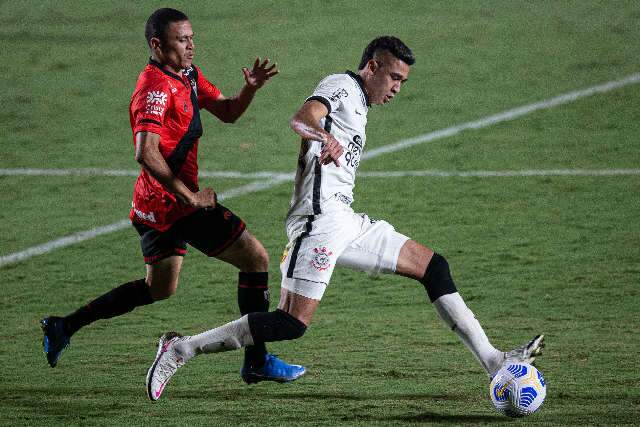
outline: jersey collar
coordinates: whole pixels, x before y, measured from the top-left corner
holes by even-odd
[[[165,69],[163,67],[160,63],[156,61],[151,58],[149,58],[149,65],[151,65],[157,67],[160,71],[169,76],[179,81],[184,84],[184,82],[180,75],[176,74]]]
[[[348,71],[347,69],[346,74],[353,78],[358,84],[364,96],[364,100],[367,107],[371,107],[367,93],[365,89],[363,80],[361,76],[360,75],[349,70]]]

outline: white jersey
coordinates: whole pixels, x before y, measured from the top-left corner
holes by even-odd
[[[328,115],[322,119],[320,125],[334,136],[345,150],[339,160],[340,168],[331,163],[323,166],[318,162],[323,143],[316,141],[302,140],[293,194],[288,215],[317,215],[342,209],[353,202],[353,191],[355,184],[355,175],[366,140],[365,130],[369,104],[361,77],[353,72],[347,71],[347,73],[330,75],[321,81],[313,93],[307,100],[316,100],[323,103],[329,111]]]

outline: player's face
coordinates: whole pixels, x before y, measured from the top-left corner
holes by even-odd
[[[386,52],[371,61],[369,65],[371,73],[367,86],[367,93],[371,104],[379,105],[388,103],[399,93],[402,86],[408,78],[410,68],[408,64],[389,53]]]
[[[176,73],[183,69],[189,68],[192,64],[194,53],[193,31],[189,21],[170,22],[166,35],[166,42],[160,45],[163,58],[162,63],[173,69]]]

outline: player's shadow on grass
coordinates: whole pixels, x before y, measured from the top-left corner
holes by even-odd
[[[508,417],[496,415],[442,414],[426,411],[416,414],[396,414],[377,415],[371,414],[370,405],[384,407],[390,401],[424,402],[427,407],[430,402],[443,401],[453,401],[464,402],[469,400],[469,396],[440,394],[386,394],[382,395],[346,393],[338,392],[333,393],[295,392],[286,393],[244,388],[240,389],[234,388],[220,394],[215,398],[232,401],[251,400],[258,399],[264,401],[273,400],[277,401],[290,400],[318,401],[322,400],[329,401],[361,401],[370,408],[361,413],[355,412],[351,415],[337,417],[336,422],[381,421],[394,421],[410,423],[431,423],[435,422],[456,424],[467,423],[498,423],[512,421]],[[202,399],[202,392],[193,392],[181,390],[172,395],[174,399]]]

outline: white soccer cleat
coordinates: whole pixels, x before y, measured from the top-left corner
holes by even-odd
[[[177,354],[175,350],[175,344],[181,340],[183,337],[175,332],[168,332],[159,338],[158,350],[154,361],[147,374],[146,381],[146,388],[149,399],[156,402],[160,397],[167,383],[177,370],[186,363],[183,357]]]
[[[505,353],[505,357],[502,365],[509,363],[524,363],[533,364],[536,357],[542,354],[542,349],[544,346],[544,335],[538,335],[530,341],[527,344]]]

